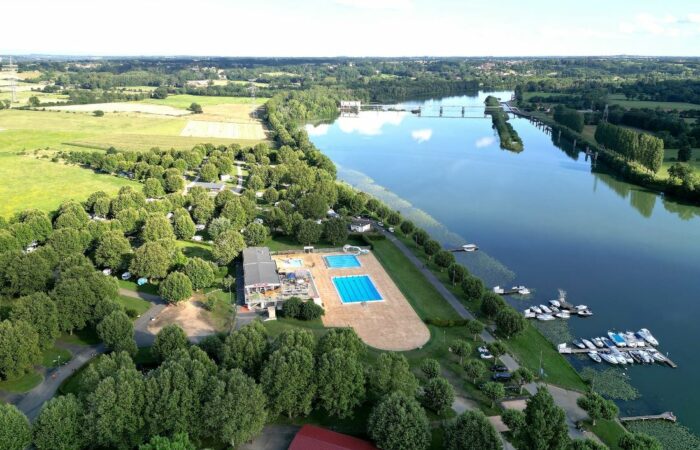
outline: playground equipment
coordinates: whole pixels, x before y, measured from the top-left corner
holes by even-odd
[[[347,244],[343,246],[343,251],[346,253],[350,253],[356,256],[363,254],[368,254],[370,250],[362,249],[362,248],[358,246],[353,246]]]

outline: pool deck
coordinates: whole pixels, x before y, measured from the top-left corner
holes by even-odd
[[[423,346],[430,338],[430,333],[401,292],[373,254],[371,253],[359,256],[362,266],[354,268],[328,268],[323,258],[331,254],[303,254],[285,255],[284,258],[273,256],[274,259],[299,258],[304,259],[305,267],[311,270],[317,288],[325,308],[325,314],[322,319],[325,327],[352,327],[363,341],[369,346],[383,350],[404,351],[410,350]],[[343,304],[332,281],[332,276],[369,275],[384,301],[352,303]]]

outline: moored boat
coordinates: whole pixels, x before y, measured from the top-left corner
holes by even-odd
[[[595,337],[591,339],[591,340],[595,346],[599,348],[603,348],[604,346],[604,344],[601,338],[599,337]]]
[[[616,358],[612,355],[608,353],[600,353],[599,355],[602,359],[611,364],[616,365],[618,364],[618,362]]]
[[[596,348],[595,346],[590,340],[586,339],[582,339],[582,342],[585,346],[591,350],[595,350]]]
[[[596,351],[590,351],[592,352],[588,352],[588,356],[593,360],[598,363],[602,362],[602,360],[601,358]]]
[[[550,300],[549,302],[551,306],[558,308],[560,308],[561,307],[561,303],[557,300]]]
[[[621,336],[617,333],[612,332],[608,332],[607,334],[614,344],[619,347],[623,347],[626,346],[626,343],[622,336]]]
[[[573,341],[573,344],[577,347],[581,349],[585,349],[586,347],[584,343],[577,339]]]
[[[537,319],[541,321],[550,321],[556,319],[550,314],[540,314],[536,316]]]
[[[647,328],[643,328],[638,331],[638,333],[645,341],[654,346],[658,346],[660,344],[659,343],[650,332]]]
[[[552,310],[550,308],[543,304],[542,304],[538,306],[540,307],[540,308],[544,313],[551,314],[552,312]]]
[[[569,313],[565,311],[563,311],[556,313],[555,316],[561,319],[563,319],[565,320],[570,318],[570,313]]]
[[[529,308],[537,314],[541,314],[544,312],[539,308],[541,307],[534,305],[536,306],[531,306],[533,307]]]
[[[601,340],[602,341],[604,346],[608,348],[614,348],[615,346],[615,344],[609,339],[605,337],[602,337]]]

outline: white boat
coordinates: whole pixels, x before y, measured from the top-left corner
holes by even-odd
[[[644,343],[639,341],[633,333],[629,331],[622,333],[623,338],[629,347],[643,347]]]
[[[586,339],[582,339],[583,344],[589,349],[591,350],[595,350],[596,348],[595,346],[590,340]]]
[[[524,317],[527,318],[535,318],[536,316],[536,314],[529,308],[528,308],[524,310]]]
[[[586,347],[584,343],[577,339],[578,340],[574,340],[573,343],[575,346],[581,349],[585,349]]]
[[[647,328],[643,328],[639,330],[638,334],[646,341],[650,344],[654,346],[658,346],[660,344],[659,343],[650,332]]]
[[[497,294],[504,294],[505,292],[505,290],[499,286],[495,286],[494,288],[493,286],[493,292]]]
[[[550,321],[556,319],[550,314],[539,314],[541,315],[537,315],[536,318],[541,321]]]
[[[590,351],[592,352],[588,352],[588,356],[593,360],[598,363],[602,362],[602,360],[598,353],[594,351]]]
[[[553,313],[557,313],[561,311],[560,310],[559,308],[554,306],[551,306],[549,307]]]
[[[532,306],[530,309],[536,313],[538,314],[542,314],[543,311],[541,310],[539,306]]]
[[[627,359],[623,356],[621,352],[615,348],[613,348],[610,353],[617,361],[620,364],[626,365],[627,363]]]
[[[648,364],[652,364],[654,363],[654,359],[648,352],[641,350],[639,352],[638,350],[638,355],[643,359],[644,363]]]
[[[569,313],[565,311],[561,311],[563,312],[556,313],[555,316],[561,319],[563,319],[565,320],[570,318],[570,313]]]
[[[581,316],[582,317],[588,317],[593,315],[593,314],[590,310],[586,309],[580,309],[582,310],[577,310],[577,315]]]
[[[595,346],[599,348],[603,348],[604,346],[604,344],[601,338],[599,337],[594,337],[596,338],[592,338],[591,340]]]
[[[531,293],[531,291],[527,288],[523,287],[522,289],[518,289],[518,291],[517,291],[519,295],[530,295]]]
[[[648,352],[653,359],[659,362],[664,362],[666,361],[666,357],[656,350],[652,349],[648,351]]]
[[[539,305],[539,306],[542,311],[547,314],[551,314],[552,312],[552,310],[550,308],[543,304]]]
[[[626,343],[622,337],[617,333],[612,332],[608,332],[609,337],[616,346],[621,347],[625,347]]]
[[[475,244],[464,244],[466,245],[462,245],[462,249],[466,252],[474,252],[478,250],[478,246]]]
[[[550,300],[549,303],[554,307],[560,308],[561,307],[561,303],[557,300]]]
[[[588,306],[584,305],[576,305],[574,308],[577,310],[587,310],[589,309]]]
[[[614,365],[617,365],[618,363],[617,359],[610,354],[608,353],[602,353],[598,355],[607,362]]]

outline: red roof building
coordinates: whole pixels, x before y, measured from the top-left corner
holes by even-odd
[[[304,425],[296,435],[288,449],[291,450],[379,450],[375,446],[368,442],[354,437],[311,425]]]

